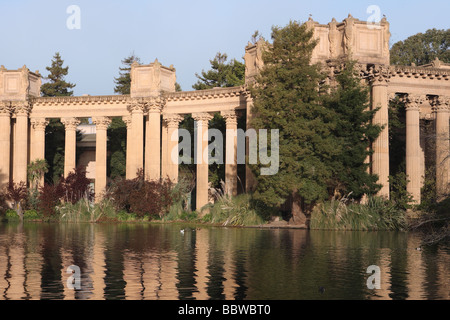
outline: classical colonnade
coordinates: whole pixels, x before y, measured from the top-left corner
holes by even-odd
[[[249,43],[245,50],[245,86],[185,92],[175,92],[175,68],[162,66],[157,60],[149,65],[133,64],[131,68],[131,95],[63,97],[40,97],[41,75],[37,72],[30,72],[25,66],[17,70],[10,70],[0,67],[0,166],[0,185],[11,181],[18,182],[27,180],[27,166],[31,161],[45,158],[45,144],[45,129],[50,118],[60,119],[65,128],[65,150],[64,175],[76,168],[76,131],[81,118],[90,118],[96,127],[95,176],[95,190],[98,199],[107,184],[107,130],[113,117],[121,117],[127,126],[126,178],[135,178],[138,170],[143,168],[146,179],[155,180],[167,177],[173,181],[178,181],[177,145],[179,125],[186,114],[191,114],[195,121],[196,129],[196,202],[198,210],[209,202],[208,163],[201,160],[208,147],[208,121],[212,119],[214,113],[220,112],[226,121],[227,135],[226,154],[234,153],[234,162],[226,162],[226,189],[233,195],[237,194],[237,163],[236,158],[237,142],[236,135],[238,114],[246,112],[247,130],[252,116],[252,98],[247,89],[263,66],[262,52],[267,43],[261,40],[256,43]],[[409,180],[407,188],[416,202],[420,203],[420,192],[425,172],[425,152],[420,130],[420,120],[434,121],[435,135],[436,180],[438,193],[443,194],[448,191],[450,170],[448,156],[450,152],[449,133],[450,66],[437,60],[426,66],[389,66],[389,24],[384,18],[378,29],[368,28],[367,23],[350,16],[339,24],[334,20],[325,26],[311,20],[306,23],[312,28],[319,43],[313,54],[312,62],[321,62],[325,71],[329,73],[328,81],[332,84],[336,73],[347,57],[357,60],[361,80],[370,87],[371,108],[377,111],[373,122],[384,126],[381,134],[372,146],[374,152],[369,160],[371,173],[378,175],[382,188],[379,195],[389,198],[389,102],[396,97],[406,104],[406,170]],[[251,172],[247,166],[245,191],[251,191],[255,185]]]

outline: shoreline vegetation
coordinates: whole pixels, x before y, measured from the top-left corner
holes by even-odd
[[[109,196],[96,203],[92,197],[84,196],[73,202],[61,200],[54,207],[53,214],[47,215],[37,206],[35,210],[29,206],[32,202],[29,198],[23,208],[22,219],[14,209],[7,209],[0,213],[0,221],[4,222],[79,223],[145,223],[156,224],[175,223],[190,224],[196,226],[233,227],[280,229],[280,228],[337,231],[388,231],[419,232],[424,234],[423,246],[449,241],[449,218],[450,198],[435,205],[431,208],[412,207],[406,210],[398,207],[396,201],[383,199],[379,197],[369,197],[364,201],[359,203],[344,197],[340,199],[333,199],[317,204],[308,217],[307,225],[294,225],[289,223],[289,218],[286,213],[270,211],[258,205],[250,194],[243,194],[233,197],[227,195],[220,191],[216,193],[216,202],[203,207],[201,212],[186,210],[185,196],[180,196],[180,192],[183,188],[182,184],[172,185],[166,181],[156,186],[166,185],[171,187],[165,191],[172,194],[168,198],[175,202],[165,207],[164,212],[152,213],[135,213],[126,209],[126,195],[122,200],[122,210],[117,207],[117,199],[110,198],[115,191],[108,192]],[[139,201],[144,202],[145,197],[141,189],[146,183],[139,177],[133,181],[140,184],[139,192],[140,196]],[[116,186],[116,190],[124,192],[123,187],[124,180]],[[422,209],[430,210],[425,213]],[[28,198],[33,196],[29,193]]]

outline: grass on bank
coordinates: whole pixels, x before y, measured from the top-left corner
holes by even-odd
[[[319,205],[315,208],[311,216],[310,229],[331,230],[373,231],[380,230],[407,230],[408,226],[406,215],[406,211],[398,209],[394,203],[383,199],[379,197],[369,197],[366,203],[356,203],[344,198],[340,200],[332,200]]]

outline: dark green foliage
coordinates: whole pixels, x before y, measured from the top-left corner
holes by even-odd
[[[115,78],[114,81],[116,85],[114,89],[115,94],[116,93],[123,94],[130,94],[131,80],[130,72],[131,70],[131,65],[135,62],[140,63],[140,58],[138,57],[133,53],[131,55],[121,61],[123,65],[123,67],[119,67],[119,77]]]
[[[358,76],[354,68],[354,62],[347,62],[346,66],[336,77],[338,86],[330,96],[324,96],[324,105],[330,112],[334,113],[334,125],[332,133],[336,139],[336,144],[339,148],[339,152],[333,158],[333,177],[329,184],[333,191],[343,195],[350,195],[350,198],[359,200],[364,195],[372,195],[377,193],[380,187],[377,183],[378,178],[368,173],[369,163],[364,160],[373,153],[371,145],[379,135],[382,127],[372,124],[372,120],[377,110],[370,110],[369,97],[369,87],[362,85]]]
[[[45,149],[45,159],[49,165],[49,170],[45,174],[45,181],[52,183],[56,183],[64,173],[65,132],[64,125],[57,119],[50,119],[49,124],[46,128],[45,141],[46,148]]]
[[[413,200],[412,196],[407,190],[407,185],[409,180],[404,170],[400,170],[393,176],[389,176],[390,190],[390,194],[391,200],[399,210],[406,210],[411,208],[411,204]]]
[[[46,78],[50,82],[44,83],[41,87],[41,93],[43,97],[71,96],[73,95],[73,91],[69,90],[75,87],[75,84],[70,83],[65,81],[65,76],[67,76],[69,67],[63,67],[64,62],[61,57],[58,51],[54,56],[51,62],[51,67],[45,67],[50,73]]]
[[[211,89],[215,87],[231,87],[243,85],[245,81],[245,64],[234,59],[227,63],[228,55],[218,52],[213,60],[210,60],[211,66],[211,70],[207,71],[202,71],[200,75],[196,73],[196,77],[200,79],[197,83],[193,85],[193,89],[198,90]]]
[[[450,29],[444,30],[431,29],[423,33],[419,33],[408,38],[404,41],[400,41],[394,44],[390,52],[391,56],[391,64],[398,65],[410,65],[413,63],[420,65],[428,64],[437,58],[445,63],[450,63]]]
[[[250,89],[254,100],[254,109],[251,111],[257,115],[252,122],[252,127],[256,129],[280,129],[279,149],[280,167],[278,174],[271,176],[260,176],[259,164],[252,168],[257,177],[258,186],[254,195],[255,200],[264,202],[268,207],[280,207],[294,192],[302,198],[300,205],[304,203],[309,204],[328,198],[327,184],[332,177],[331,159],[338,155],[340,151],[332,135],[334,129],[333,116],[321,103],[321,99],[317,89],[319,84],[323,79],[318,66],[310,64],[311,55],[316,43],[313,39],[313,33],[307,30],[306,26],[292,21],[284,28],[274,27],[272,33],[273,45],[269,47],[263,56],[265,66],[257,80],[257,85]],[[269,151],[271,147],[269,137],[268,145]]]
[[[125,124],[120,117],[114,117],[108,129],[108,151],[110,152],[108,156],[108,176],[114,179],[120,177],[125,177],[126,173],[126,141],[127,129]]]

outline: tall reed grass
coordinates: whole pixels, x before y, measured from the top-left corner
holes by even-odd
[[[310,229],[331,230],[373,231],[380,230],[406,230],[408,227],[406,216],[406,212],[397,208],[393,202],[377,197],[369,197],[367,203],[362,204],[351,201],[345,197],[340,200],[333,200],[323,203],[315,208],[311,216]]]

